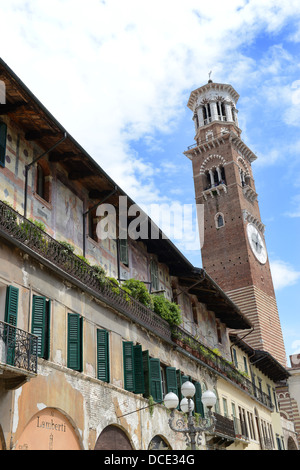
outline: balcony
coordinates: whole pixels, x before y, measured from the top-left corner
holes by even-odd
[[[196,358],[200,360],[219,373],[224,377],[229,379],[253,397],[272,411],[274,407],[271,400],[270,396],[257,387],[235,367],[221,356],[201,343],[186,331],[179,327],[173,327],[172,332],[172,338],[175,343]]]
[[[216,448],[220,449],[225,448],[231,445],[236,439],[236,433],[235,428],[234,421],[229,418],[214,412],[213,414],[215,419],[215,427],[213,433],[207,436],[206,440],[209,448]]]
[[[210,197],[213,198],[216,196],[220,196],[222,192],[226,194],[227,192],[227,187],[224,181],[223,181],[219,183],[214,184],[216,185],[208,188],[203,191],[202,194],[205,200],[207,200],[209,196]]]
[[[22,216],[5,203],[0,200],[0,236],[12,243],[47,267],[73,284],[92,295],[110,307],[116,310],[131,320],[152,331],[160,337],[171,343],[171,332],[169,324],[154,312],[140,303],[119,287],[114,284],[100,272],[97,266],[90,266],[85,259],[74,254],[63,245],[53,238],[30,221]]]
[[[6,390],[10,390],[15,389],[21,386],[31,378],[35,377],[37,373],[37,337],[10,324],[0,321],[0,382]]]

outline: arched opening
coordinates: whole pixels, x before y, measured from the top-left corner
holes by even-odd
[[[133,450],[133,447],[128,437],[124,431],[119,427],[115,425],[109,425],[103,430],[98,438],[95,446],[95,450]]]
[[[157,435],[153,437],[149,444],[148,449],[149,450],[161,450],[159,451],[168,450],[172,450],[171,446],[170,445],[165,438],[160,435]]]
[[[78,436],[73,426],[63,413],[53,408],[45,408],[33,416],[23,431],[16,444],[16,450],[80,450],[81,448]]]
[[[291,436],[288,438],[287,445],[287,450],[298,450],[297,447],[297,446],[293,438]]]

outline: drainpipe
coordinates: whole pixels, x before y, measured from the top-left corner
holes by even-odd
[[[28,174],[29,170],[31,167],[33,165],[43,157],[52,151],[66,139],[68,135],[67,132],[64,132],[64,137],[61,139],[53,146],[48,150],[44,152],[38,157],[30,163],[29,164],[25,166],[25,182],[24,201],[24,216],[26,219],[27,215],[27,206],[28,186]]]
[[[114,194],[117,192],[118,188],[118,186],[115,186],[113,190],[101,201],[97,203],[85,212],[83,214],[83,255],[85,258],[86,248],[86,217],[90,212],[101,204],[102,204]]]

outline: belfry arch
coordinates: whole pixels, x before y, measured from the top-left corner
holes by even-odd
[[[94,450],[120,450],[124,451],[129,450],[134,450],[131,440],[124,429],[116,425],[108,425],[101,433],[98,438]]]

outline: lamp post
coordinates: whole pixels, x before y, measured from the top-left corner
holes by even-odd
[[[185,420],[181,418],[176,421],[176,428],[173,423],[175,410],[178,406],[179,400],[175,393],[171,392],[166,395],[164,399],[164,403],[167,408],[171,410],[171,414],[169,420],[169,427],[175,432],[179,432],[184,433],[187,445],[191,445],[191,450],[196,450],[196,439],[197,433],[200,433],[204,431],[213,431],[215,424],[215,420],[211,410],[216,402],[216,395],[211,391],[204,392],[201,399],[204,406],[208,408],[208,418],[202,418],[199,426],[195,426],[194,418],[192,414],[194,407],[193,397],[195,394],[195,387],[191,382],[187,381],[181,386],[181,392],[184,397],[180,403],[180,407],[183,412],[188,414],[187,427]],[[198,445],[200,441],[200,434],[198,434],[197,441]]]

